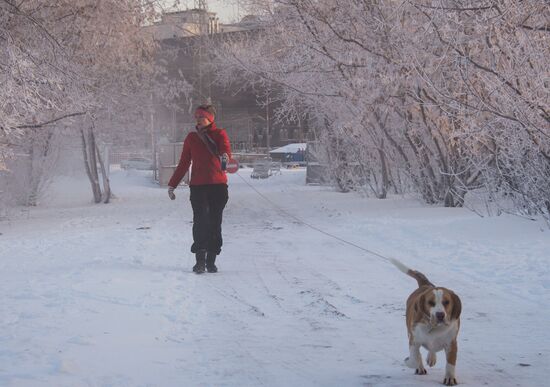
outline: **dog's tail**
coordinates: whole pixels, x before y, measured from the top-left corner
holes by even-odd
[[[394,264],[399,270],[417,280],[417,282],[419,287],[424,286],[435,286],[429,281],[425,275],[417,271],[411,269],[404,265],[403,263],[398,260],[394,258],[389,258],[390,262]]]

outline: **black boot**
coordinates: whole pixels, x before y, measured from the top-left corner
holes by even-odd
[[[215,262],[217,254],[212,252],[208,252],[206,258],[206,268],[209,273],[216,273],[218,270],[215,264]]]
[[[193,267],[193,271],[197,274],[201,274],[205,272],[206,255],[206,251],[204,250],[200,250],[195,254],[196,256],[196,263]]]

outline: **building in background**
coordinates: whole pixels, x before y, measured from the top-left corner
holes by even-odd
[[[204,34],[213,34],[221,32],[219,20],[215,12],[211,12],[201,9],[189,9],[191,10],[177,11],[162,14],[161,20],[146,28],[154,37],[157,41],[161,41],[169,39],[176,39],[197,36]]]
[[[229,36],[241,34],[253,37],[263,29],[262,19],[253,15],[245,16],[239,23],[227,24],[220,23],[215,13],[200,9],[166,13],[159,22],[147,28],[159,43],[158,61],[167,67],[167,80],[176,82],[183,79],[192,86],[188,95],[174,100],[171,104],[154,102],[154,116],[152,120],[158,141],[171,142],[180,142],[194,125],[193,110],[197,105],[208,100],[214,105],[217,111],[217,125],[226,129],[236,150],[249,151],[267,150],[294,142],[304,142],[308,137],[308,122],[280,124],[273,119],[278,103],[269,101],[269,90],[260,90],[252,91],[242,90],[241,85],[236,84],[230,89],[220,87],[215,81],[207,66],[209,58],[208,51]],[[268,96],[259,100],[257,95]]]
[[[285,163],[305,163],[305,158],[307,146],[307,143],[292,143],[281,147],[274,149],[269,152],[271,158],[275,161],[279,161]]]
[[[190,86],[187,94],[176,98],[169,102],[151,99],[151,143],[155,160],[159,163],[155,168],[163,176],[156,175],[160,183],[175,167],[173,160],[167,165],[165,161],[174,158],[166,156],[173,152],[170,144],[181,143],[189,131],[193,130],[195,123],[193,114],[196,106],[207,101],[216,107],[216,124],[227,131],[235,153],[252,153],[268,155],[270,150],[291,143],[304,143],[310,137],[307,122],[291,123],[278,123],[273,118],[279,102],[270,101],[270,95],[274,95],[275,90],[247,90],[236,82],[231,88],[224,88],[216,83],[207,62],[211,59],[208,52],[229,37],[241,35],[252,38],[263,30],[262,18],[255,16],[245,16],[240,22],[231,24],[221,24],[215,12],[198,8],[182,11],[165,13],[159,22],[145,28],[160,43],[156,61],[167,69],[162,82],[175,85],[183,81]],[[264,94],[264,98],[257,97]],[[159,152],[165,155],[160,157]]]

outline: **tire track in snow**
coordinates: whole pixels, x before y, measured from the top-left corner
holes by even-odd
[[[308,275],[294,267],[288,267],[288,262],[281,263],[275,254],[270,254],[269,265],[264,271],[273,269],[289,288],[294,290],[301,300],[290,303],[284,301],[288,292],[282,292],[280,305],[290,313],[298,315],[309,307],[323,305],[330,309],[330,305],[324,304],[328,297],[335,297],[338,304],[343,303],[360,304],[365,302],[353,294],[343,290],[338,283],[314,268],[308,268]],[[360,227],[369,229],[367,240],[362,242],[366,247],[375,249],[381,246],[390,246],[390,252],[396,252],[397,247],[410,245],[413,251],[417,250],[419,241],[423,241],[426,235],[410,227],[405,230],[399,227],[381,227],[378,219],[367,219]],[[461,354],[459,350],[459,369],[468,369],[468,373],[465,374],[463,380],[468,380],[469,375],[488,375],[488,369],[493,371],[489,374],[500,373],[492,378],[480,378],[490,385],[515,385],[514,376],[486,362],[480,362],[479,357],[472,355],[479,360],[471,360],[461,361]],[[391,303],[374,304],[370,302],[364,304],[372,310],[379,310],[383,313],[394,313],[399,320],[403,319],[404,309],[404,300],[402,305]],[[285,234],[292,239],[287,230],[296,225],[287,221],[277,221],[283,227],[266,226],[273,232],[280,231],[283,235],[278,239],[284,239]],[[272,219],[280,219],[280,214],[273,210],[268,210],[261,216]],[[414,291],[414,285],[409,286],[408,282],[402,281],[395,285],[400,288],[407,288],[406,292]],[[320,323],[327,319],[317,317],[309,322],[313,329],[318,328]],[[429,267],[441,265],[441,261],[433,257],[428,259]],[[353,249],[346,247],[346,251],[352,251],[350,261],[356,261],[353,255],[361,257],[363,253],[353,253]],[[421,248],[429,250],[433,248],[428,241],[424,241]],[[268,282],[266,286],[268,294],[277,293]],[[368,257],[377,265],[386,264],[373,257]],[[437,375],[441,373],[442,380],[444,371],[436,368],[433,373]],[[285,245],[285,250],[292,250],[292,241],[289,245]],[[436,248],[447,249],[453,247],[437,245]],[[444,354],[439,353],[440,362],[444,362]],[[330,230],[334,225],[328,225],[325,229]],[[260,216],[252,211],[248,211],[255,216]],[[371,246],[368,241],[375,241]],[[433,272],[431,277],[438,277]],[[469,271],[462,273],[467,276]],[[404,294],[405,300],[409,293]],[[460,380],[460,370],[458,375]],[[465,282],[471,283],[471,280]]]

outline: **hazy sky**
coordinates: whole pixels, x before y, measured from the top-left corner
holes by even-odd
[[[206,0],[208,10],[212,12],[216,12],[222,23],[228,23],[237,21],[241,19],[242,15],[236,1],[234,0]],[[167,8],[172,10],[175,3],[177,8],[183,10],[195,7],[195,0],[162,0]]]

